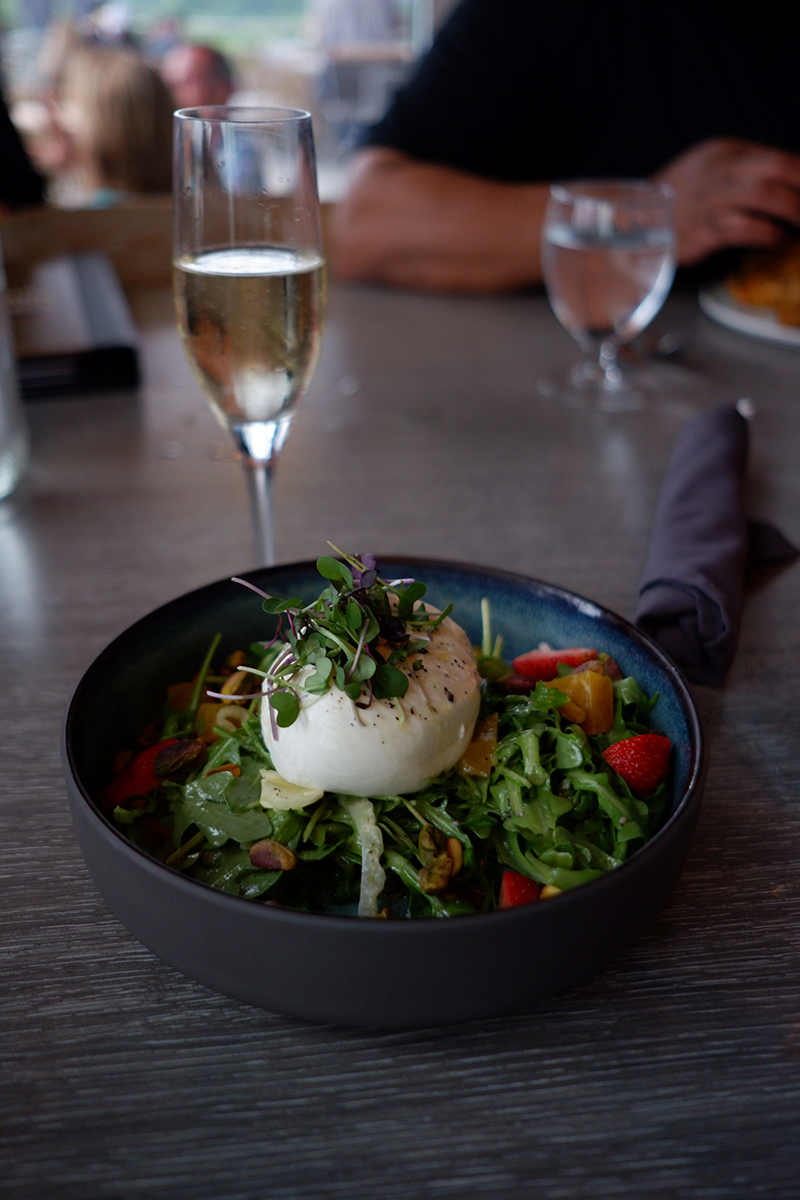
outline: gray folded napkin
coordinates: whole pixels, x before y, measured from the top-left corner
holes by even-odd
[[[726,675],[735,654],[742,614],[745,568],[754,563],[779,563],[798,557],[798,551],[775,528],[759,521],[749,526],[743,510],[743,486],[748,444],[748,424],[735,408],[726,407],[701,414],[686,424],[678,437],[660,494],[649,551],[641,584],[635,623],[653,637],[692,682],[718,686]]]

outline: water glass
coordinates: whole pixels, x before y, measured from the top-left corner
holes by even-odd
[[[544,284],[555,316],[578,343],[584,357],[559,380],[539,380],[538,391],[574,406],[623,409],[643,406],[642,395],[629,387],[617,360],[618,349],[647,327],[664,304],[673,281],[676,264],[672,189],[663,184],[625,180],[552,185],[542,233],[541,264]]]
[[[27,426],[20,402],[4,266],[0,248],[0,501],[13,491],[27,466],[29,450]]]

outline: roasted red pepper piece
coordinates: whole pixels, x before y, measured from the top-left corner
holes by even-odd
[[[541,888],[536,882],[512,870],[505,870],[502,877],[499,900],[499,908],[503,909],[514,907],[535,901],[539,899]]]
[[[145,795],[154,790],[163,780],[153,772],[153,766],[158,753],[165,747],[173,744],[179,739],[171,738],[152,745],[138,753],[125,768],[112,778],[104,790],[100,798],[100,806],[104,809],[113,809],[133,795]]]

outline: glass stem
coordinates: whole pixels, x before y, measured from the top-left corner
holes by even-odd
[[[252,516],[255,552],[259,566],[275,566],[275,552],[273,518],[273,479],[271,462],[257,461],[246,457],[244,465]]]
[[[273,521],[273,469],[289,431],[290,417],[280,421],[254,421],[232,426],[231,431],[244,467],[251,507],[255,549],[259,565],[275,566],[275,555]]]
[[[603,387],[609,390],[615,390],[621,386],[623,379],[622,372],[617,360],[617,346],[611,339],[601,343],[599,350],[599,356],[598,365],[604,377]]]

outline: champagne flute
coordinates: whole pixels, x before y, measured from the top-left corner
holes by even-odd
[[[310,114],[299,110],[268,108],[204,107],[177,111],[174,120],[174,283],[179,329],[187,355],[218,421],[230,432],[245,469],[253,518],[256,549],[260,565],[274,565],[273,470],[296,408],[316,366],[326,294],[315,158]]]
[[[574,407],[622,410],[643,407],[642,394],[628,385],[617,360],[618,349],[648,326],[666,301],[676,269],[672,189],[666,185],[644,181],[594,181],[551,187],[542,233],[541,267],[548,298],[558,320],[577,341],[584,357],[560,379],[541,379],[536,384],[540,393]]]

